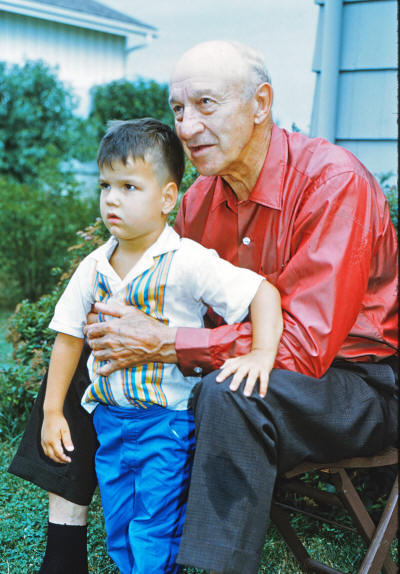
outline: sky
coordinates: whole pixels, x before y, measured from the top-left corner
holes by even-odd
[[[145,48],[131,53],[128,64],[128,79],[137,77],[150,78],[160,82],[168,82],[173,65],[184,52],[195,44],[203,41],[219,39],[240,41],[258,50],[264,55],[271,76],[274,93],[273,115],[281,127],[290,128],[293,121],[304,131],[308,131],[310,122],[315,79],[312,70],[312,64],[318,16],[318,7],[313,0],[203,0],[199,3],[188,0],[102,0],[104,4],[131,16],[158,29],[158,38]]]

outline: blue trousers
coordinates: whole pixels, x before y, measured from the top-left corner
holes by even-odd
[[[181,572],[181,567],[175,563],[183,527],[194,448],[194,419],[191,411],[172,411],[153,404],[146,409],[136,408],[131,409],[99,405],[95,410],[93,420],[99,443],[95,464],[101,495],[107,533],[107,550],[123,574],[173,574]]]

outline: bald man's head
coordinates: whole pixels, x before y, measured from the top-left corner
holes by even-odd
[[[250,189],[265,155],[272,127],[271,105],[273,96],[268,74],[261,57],[254,51],[237,43],[221,41],[214,41],[197,45],[185,53],[178,62],[172,75],[170,85],[170,104],[174,114],[176,131],[183,144],[187,155],[201,175],[221,175],[232,187],[239,178],[245,189]]]
[[[172,75],[172,81],[186,76],[190,70],[194,70],[198,74],[204,73],[208,75],[213,74],[218,77],[232,82],[241,88],[246,99],[252,97],[258,86],[264,83],[271,84],[270,76],[261,54],[249,47],[238,42],[222,41],[208,41],[197,45],[185,52],[176,65]]]

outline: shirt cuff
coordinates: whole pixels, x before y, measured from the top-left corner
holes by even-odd
[[[179,327],[177,331],[175,342],[175,348],[180,369],[185,376],[202,375],[203,371],[208,372],[214,369],[209,347],[210,341],[210,329],[201,328]]]

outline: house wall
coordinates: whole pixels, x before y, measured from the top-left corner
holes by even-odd
[[[51,66],[59,66],[59,78],[68,85],[80,99],[80,103],[78,111],[81,115],[86,115],[89,110],[89,91],[92,85],[104,83],[124,77],[125,73],[125,49],[126,37],[114,35],[16,14],[0,10],[0,60],[6,61],[10,63],[21,63],[27,59],[31,60],[42,59]]]
[[[339,60],[336,106],[324,113],[334,114],[334,141],[350,150],[374,173],[397,171],[397,8],[395,0],[344,0],[337,32],[337,44]],[[313,68],[317,75],[311,126],[311,135],[315,136],[322,135],[320,129],[322,125],[321,110],[321,74],[324,74],[323,41],[326,4],[332,0],[317,0],[320,10]]]

